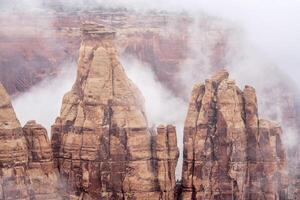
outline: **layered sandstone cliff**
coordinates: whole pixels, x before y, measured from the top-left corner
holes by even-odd
[[[56,200],[62,199],[59,189],[61,188],[61,184],[63,184],[63,180],[61,180],[59,176],[58,171],[54,166],[53,157],[53,153],[51,147],[51,143],[48,136],[46,129],[42,126],[34,121],[30,121],[23,127],[23,131],[27,142],[28,152],[28,160],[29,158],[28,166],[27,175],[30,182],[30,191],[29,189],[31,195],[30,199],[42,199],[40,200],[51,199]]]
[[[147,122],[143,105],[144,101],[140,92],[127,76],[118,60],[113,41],[115,33],[98,24],[90,23],[85,23],[82,28],[82,41],[78,64],[77,78],[72,90],[64,96],[60,116],[52,128],[52,146],[57,165],[61,175],[67,180],[66,197],[77,199],[174,199],[175,175],[175,170],[178,154],[175,128],[171,126],[158,128],[157,132],[149,128]]]
[[[22,200],[29,199],[61,199],[58,193],[58,177],[54,169],[52,151],[50,148],[50,143],[45,129],[33,122],[28,123],[23,130],[16,116],[11,104],[9,97],[1,84],[0,85],[0,164],[0,185],[0,199],[6,200],[13,199],[18,199]]]
[[[287,182],[284,168],[286,163],[285,152],[282,145],[281,138],[282,131],[278,125],[270,121],[259,118],[255,91],[252,87],[248,86],[242,91],[237,87],[234,81],[230,80],[226,71],[220,71],[202,85],[195,85],[190,102],[184,130],[184,156],[182,184],[182,199],[252,199],[286,199],[287,191]]]
[[[26,141],[20,124],[17,119],[11,104],[10,99],[2,85],[0,84],[0,138],[1,143],[0,148],[0,154],[1,172],[0,181],[1,185],[0,190],[0,199],[29,199],[30,195],[28,191],[27,185],[26,169],[28,161],[28,153]]]
[[[8,96],[0,84],[0,199],[63,199],[85,200],[92,199],[135,199],[139,200],[208,199],[287,199],[287,182],[285,173],[286,157],[281,141],[281,128],[271,121],[259,119],[255,90],[247,85],[242,92],[229,77],[227,71],[221,71],[203,84],[194,86],[184,130],[184,159],[182,185],[175,185],[175,171],[178,155],[175,126],[158,126],[157,129],[149,128],[145,114],[143,98],[136,86],[128,79],[120,63],[114,46],[115,32],[95,23],[85,23],[81,29],[82,39],[78,64],[77,78],[71,90],[64,97],[60,114],[52,128],[52,137],[50,143],[45,128],[31,120],[22,128],[15,115]]]

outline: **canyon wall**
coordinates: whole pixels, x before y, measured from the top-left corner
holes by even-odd
[[[98,11],[90,12],[86,11],[70,12],[66,11],[64,12],[57,12],[53,15],[47,12],[37,16],[24,13],[15,13],[13,17],[8,16],[4,13],[0,13],[0,24],[2,28],[0,31],[0,48],[4,50],[0,52],[0,68],[3,73],[0,74],[0,80],[10,95],[15,95],[27,91],[33,86],[45,79],[51,77],[55,77],[66,64],[78,58],[78,49],[80,46],[80,24],[91,19],[95,22],[112,27],[117,30],[116,37],[116,47],[121,55],[132,56],[144,63],[148,64],[155,73],[159,81],[163,82],[169,88],[179,95],[183,86],[177,87],[173,87],[176,77],[172,75],[179,72],[182,66],[180,65],[192,54],[189,45],[190,40],[203,49],[209,58],[209,62],[211,66],[220,67],[224,64],[226,55],[226,49],[229,44],[228,40],[229,28],[208,25],[214,24],[214,20],[205,16],[201,17],[201,25],[196,25],[196,28],[201,27],[202,32],[197,37],[193,38],[189,35],[189,29],[193,29],[193,19],[187,15],[170,13],[140,13],[124,11]],[[211,32],[209,39],[204,32]],[[205,44],[203,42],[202,37],[207,37]],[[19,25],[19,21],[25,22]],[[10,17],[10,21],[5,19]]]

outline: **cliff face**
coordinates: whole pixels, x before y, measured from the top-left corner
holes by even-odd
[[[73,198],[94,199],[174,199],[175,171],[178,154],[176,143],[175,127],[160,127],[156,133],[148,127],[143,105],[143,98],[136,86],[129,80],[117,58],[117,54],[113,42],[115,33],[99,25],[91,23],[85,23],[82,29],[82,42],[79,56],[77,78],[72,90],[64,96],[60,117],[56,121],[52,128],[52,146],[57,165],[61,175],[67,180],[67,186],[66,195]]]
[[[8,96],[2,85],[0,83],[0,145],[0,173],[0,182],[1,186],[0,193],[0,199],[56,199],[60,199],[57,188],[58,180],[56,172],[55,174],[52,157],[52,151],[50,148],[50,143],[45,129],[40,126],[32,122],[26,125],[24,129],[25,135],[18,120],[17,119]]]
[[[28,154],[26,141],[20,124],[17,119],[11,104],[10,99],[7,94],[2,85],[0,84],[0,128],[1,143],[0,147],[1,179],[1,186],[0,197],[3,199],[29,199],[29,193],[27,189],[26,170],[27,165],[28,161]]]
[[[205,25],[199,25],[204,32],[210,32],[213,38],[206,37],[206,33],[200,33],[195,39],[191,40],[188,35],[188,30],[191,29],[192,19],[186,15],[174,14],[150,13],[146,14],[130,12],[110,11],[80,11],[76,12],[60,11],[52,15],[48,13],[44,13],[38,16],[23,13],[21,14],[16,13],[14,17],[8,15],[4,13],[0,14],[0,23],[1,27],[0,34],[0,69],[2,73],[0,75],[0,81],[4,86],[10,95],[16,95],[27,91],[33,86],[45,79],[55,75],[69,62],[77,59],[80,45],[80,24],[87,20],[93,19],[93,21],[109,26],[113,26],[117,31],[116,38],[117,42],[116,45],[120,53],[136,57],[139,60],[148,64],[155,73],[158,79],[178,95],[182,94],[182,88],[174,87],[175,78],[174,74],[180,70],[181,65],[190,55],[190,51],[189,42],[201,46],[209,58],[209,63],[213,66],[223,66],[225,54],[225,49],[228,44],[227,37],[227,30],[224,30],[220,27],[209,27]],[[206,24],[211,24],[211,19],[203,17]],[[24,23],[18,23],[21,18]],[[203,43],[203,36],[207,42]]]
[[[58,172],[56,168],[54,168],[53,155],[51,147],[51,143],[48,137],[46,129],[39,124],[34,121],[30,121],[23,127],[23,131],[27,142],[28,152],[28,160],[29,158],[27,173],[28,178],[30,182],[30,188],[29,190],[31,195],[30,199],[42,199],[40,200],[49,199],[57,200],[62,199],[62,197],[59,190],[60,186],[63,182],[60,180]]]
[[[242,92],[229,77],[227,71],[220,71],[202,85],[196,85],[193,90],[184,130],[184,160],[181,186],[175,184],[175,170],[179,153],[177,146],[175,126],[158,126],[156,130],[148,127],[144,109],[144,100],[138,88],[129,80],[120,63],[114,44],[115,32],[95,23],[85,23],[81,29],[82,41],[79,54],[77,78],[71,90],[64,96],[60,114],[52,128],[52,137],[50,143],[45,128],[31,120],[22,128],[16,117],[9,98],[1,84],[0,89],[0,199],[70,199],[74,200],[107,199],[167,200],[180,199],[250,199],[287,199],[287,188],[288,184],[285,172],[286,159],[281,140],[282,131],[278,124],[259,118],[255,90],[247,85]],[[139,53],[138,46],[133,52]],[[149,53],[143,52],[142,57]]]
[[[182,184],[183,188],[182,199],[286,199],[287,191],[287,182],[284,169],[286,162],[285,153],[281,141],[281,128],[276,124],[267,120],[259,119],[256,96],[255,91],[252,87],[248,86],[242,91],[235,85],[234,81],[230,80],[226,71],[221,71],[201,85],[195,85],[190,102],[184,130],[184,156]]]

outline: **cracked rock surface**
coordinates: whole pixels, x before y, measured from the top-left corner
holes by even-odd
[[[23,130],[15,114],[9,97],[1,84],[0,85],[0,165],[0,199],[7,200],[27,200],[31,199],[40,200],[48,199],[52,200],[61,199],[58,190],[58,175],[54,169],[52,151],[46,130],[41,126],[32,121],[32,122],[27,123]]]
[[[84,23],[82,29],[82,42],[79,56],[77,78],[71,91],[64,96],[60,116],[52,128],[52,145],[56,164],[62,177],[67,180],[66,196],[73,199],[174,199],[175,177],[175,171],[178,155],[175,126],[159,127],[157,132],[148,127],[144,109],[144,100],[140,92],[126,75],[123,68],[119,62],[113,42],[115,32],[107,29],[100,25],[92,23]]]
[[[255,89],[247,85],[243,91],[238,88],[234,82],[228,78],[229,74],[225,70],[221,70],[203,84],[194,86],[185,123],[184,134],[184,158],[182,179],[182,199],[190,200],[191,199],[262,199],[287,199],[287,181],[284,169],[286,162],[285,152],[282,145],[281,138],[282,131],[279,125],[267,120],[259,119]]]
[[[171,125],[160,125],[155,129],[149,127],[145,113],[143,97],[138,89],[126,75],[118,57],[114,44],[115,32],[97,24],[88,22],[81,27],[82,40],[78,63],[77,78],[71,90],[64,96],[60,114],[52,127],[52,137],[49,141],[46,129],[34,121],[30,121],[22,128],[15,114],[8,95],[0,83],[0,200],[42,200],[46,199],[93,200],[104,199],[119,200],[173,200],[177,199],[188,200],[220,199],[225,200],[286,200],[287,196],[286,155],[281,139],[282,131],[279,125],[273,122],[259,118],[255,89],[248,85],[241,91],[230,78],[227,71],[221,70],[203,84],[198,84],[194,86],[185,123],[184,134],[183,170],[181,182],[175,182],[175,171],[179,153],[177,145],[176,128]]]

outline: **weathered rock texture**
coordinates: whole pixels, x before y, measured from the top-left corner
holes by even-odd
[[[0,83],[0,139],[1,143],[0,148],[1,180],[0,181],[1,185],[0,190],[0,199],[29,199],[29,194],[27,186],[26,173],[26,169],[28,161],[28,153],[26,141],[20,124],[17,119],[11,104],[10,99],[6,92]]]
[[[113,41],[115,33],[99,25],[91,23],[84,23],[82,30],[82,42],[79,56],[77,78],[72,90],[64,96],[60,117],[56,121],[52,128],[52,146],[57,165],[61,175],[67,180],[66,196],[77,199],[174,199],[175,171],[178,155],[175,128],[171,126],[158,128],[157,134],[148,127],[143,105],[143,98],[136,86],[128,79],[121,65],[118,60]]]
[[[207,74],[226,65],[252,55],[248,55],[242,49],[244,39],[237,26],[231,23],[205,14],[198,16],[196,21],[191,17],[185,14],[165,12],[155,12],[145,13],[111,9],[74,10],[69,8],[63,2],[55,0],[43,0],[42,4],[52,12],[44,12],[37,15],[16,11],[14,15],[4,12],[0,12],[0,81],[10,95],[17,95],[27,91],[33,86],[50,77],[54,77],[71,61],[75,60],[78,56],[78,49],[80,45],[80,25],[83,21],[92,19],[93,21],[114,27],[118,33],[116,37],[118,50],[124,57],[131,55],[151,68],[159,82],[177,96],[185,100],[191,86],[185,83],[205,79]],[[260,97],[260,109],[266,118],[280,122],[285,133],[284,138],[290,132],[296,132],[299,141],[300,123],[300,112],[299,89],[294,87],[296,85],[278,69],[272,65],[262,64],[259,77],[256,73],[251,74],[251,68],[240,68],[240,73],[248,73],[254,83],[262,83],[263,87],[257,88],[257,93]],[[297,161],[300,153],[299,145],[287,146],[289,171],[291,178],[300,177],[300,163]],[[300,188],[296,183],[294,189]],[[202,73],[192,73],[200,70]],[[293,181],[300,182],[300,178]],[[264,79],[268,76],[273,79]],[[291,188],[288,193],[293,193]],[[22,19],[22,23],[18,22]]]
[[[31,199],[42,199],[40,200],[51,199],[55,200],[58,199],[62,199],[59,189],[62,182],[59,177],[58,170],[54,166],[53,157],[53,153],[51,147],[51,143],[48,137],[46,129],[34,121],[30,121],[23,127],[23,131],[27,142],[28,152],[28,158],[29,158],[27,174],[30,182],[30,187]]]
[[[6,200],[11,199],[38,199],[60,199],[57,188],[58,180],[57,174],[55,172],[53,166],[52,152],[50,148],[50,143],[45,129],[33,122],[28,123],[24,128],[25,134],[24,133],[12,107],[9,97],[1,84],[0,85],[0,164],[0,199]]]
[[[191,199],[258,199],[286,199],[287,189],[287,181],[284,169],[286,162],[285,152],[281,142],[281,128],[276,124],[267,120],[259,119],[256,96],[255,91],[252,87],[248,86],[242,91],[236,86],[234,81],[228,79],[228,73],[224,70],[216,74],[202,85],[195,85],[190,102],[184,130],[184,156],[182,184],[182,199],[190,200]]]

